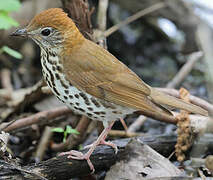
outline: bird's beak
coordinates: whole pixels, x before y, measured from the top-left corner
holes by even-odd
[[[27,30],[26,28],[22,29],[19,29],[12,33],[11,36],[24,36],[24,37],[28,35]]]

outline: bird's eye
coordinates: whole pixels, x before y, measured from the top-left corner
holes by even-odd
[[[43,29],[41,32],[41,33],[43,36],[47,36],[50,35],[51,31],[49,28],[45,28],[47,29]]]

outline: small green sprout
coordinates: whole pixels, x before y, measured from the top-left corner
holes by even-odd
[[[52,129],[53,132],[64,133],[64,135],[63,142],[67,142],[66,141],[68,134],[75,134],[79,135],[80,134],[77,130],[72,128],[71,126],[67,125],[65,129],[64,131],[64,129],[59,127],[55,128]]]

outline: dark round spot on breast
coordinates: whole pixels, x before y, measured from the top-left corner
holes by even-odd
[[[69,94],[69,91],[68,90],[64,90],[65,94]]]
[[[77,94],[74,95],[78,100],[79,96],[78,94]]]
[[[58,65],[57,67],[56,67],[59,72],[62,72],[62,67]]]
[[[105,108],[110,109],[116,109],[115,105],[113,105],[113,104],[106,101],[100,101],[100,102]]]
[[[57,73],[55,73],[56,79],[59,80],[60,78],[59,74]],[[53,68],[53,70],[54,70],[54,69]]]
[[[100,107],[100,105],[95,98],[92,97],[91,100],[93,104],[97,107]]]
[[[89,99],[88,98],[86,94],[82,92],[78,94],[83,98],[86,105],[90,105]]]
[[[92,115],[91,113],[87,113],[87,114],[90,118]]]
[[[99,112],[94,112],[94,114],[99,115],[101,113]]]
[[[87,105],[90,105],[89,99],[88,101],[85,101],[86,106]]]
[[[63,96],[65,97],[63,98],[67,100],[69,98],[67,96]]]
[[[54,87],[52,87],[52,89],[59,97],[60,95],[56,88]]]
[[[68,86],[68,85],[65,84],[64,81],[63,82],[61,78],[60,81],[60,82],[62,86],[66,89],[70,88]]]
[[[85,110],[81,108],[78,109],[82,112],[85,112]]]
[[[51,52],[50,50],[49,55],[55,57],[56,56],[54,52],[52,50]]]
[[[93,111],[93,108],[92,107],[88,107],[88,110]]]
[[[117,114],[123,114],[119,111],[112,111],[112,113]]]
[[[74,103],[78,106],[80,105],[78,102]]]
[[[48,78],[49,77],[45,76],[45,80],[48,84]],[[48,85],[50,86],[49,83]]]
[[[50,81],[47,79],[47,83],[52,89],[53,87]]]
[[[73,99],[73,96],[71,95],[68,96],[70,97],[68,98]]]

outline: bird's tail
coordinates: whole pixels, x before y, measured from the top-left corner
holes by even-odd
[[[188,111],[193,113],[202,115],[207,116],[208,116],[208,111],[207,111],[200,107],[190,103],[185,102],[182,100],[172,96],[168,95],[153,88],[151,88],[151,92],[150,96],[154,102],[158,103],[162,105],[170,106],[171,107],[180,109]]]

